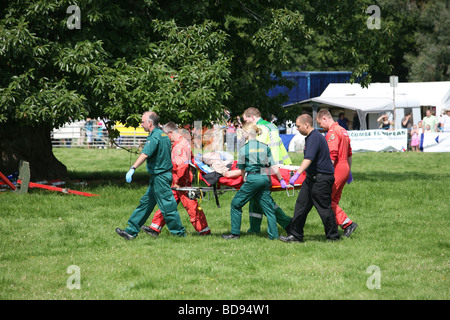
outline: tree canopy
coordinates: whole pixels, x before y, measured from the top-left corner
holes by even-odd
[[[360,0],[336,1],[291,1],[265,0],[237,1],[213,0],[208,1],[134,0],[80,0],[75,3],[79,8],[80,28],[68,28],[73,12],[66,11],[73,2],[51,0],[19,1],[7,1],[0,5],[0,122],[40,126],[57,127],[67,122],[88,117],[103,117],[137,127],[142,112],[151,109],[159,113],[163,121],[171,120],[183,124],[199,120],[214,120],[227,108],[237,115],[249,106],[256,106],[265,114],[280,112],[284,96],[269,98],[265,93],[276,85],[292,85],[280,77],[281,71],[305,65],[355,71],[353,80],[359,78],[364,86],[372,80],[372,75],[378,71],[388,75],[392,67],[390,63],[392,34],[388,26],[374,31],[365,25],[369,16],[366,11],[373,1]]]

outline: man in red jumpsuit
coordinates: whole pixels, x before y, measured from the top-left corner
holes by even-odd
[[[178,132],[176,123],[170,122],[163,126],[163,131],[167,134],[172,142],[172,159],[173,167],[172,172],[173,176],[172,187],[187,187],[192,186],[192,182],[193,176],[189,169],[189,161],[192,161],[193,155],[192,155],[190,143]],[[173,194],[178,205],[180,200],[190,217],[190,221],[199,235],[210,235],[211,232],[208,226],[204,212],[198,205],[197,199],[192,200],[188,198],[187,191],[177,191],[173,190]],[[158,236],[165,224],[163,216],[160,210],[155,213],[150,226],[142,226],[141,229],[145,232],[155,237]]]
[[[358,225],[351,220],[339,205],[343,189],[350,176],[350,169],[352,162],[352,149],[350,143],[350,139],[347,131],[336,122],[333,119],[328,110],[320,110],[315,118],[320,127],[327,131],[326,138],[328,145],[331,159],[335,169],[335,181],[332,190],[332,208],[335,214],[336,222],[344,231],[343,237],[349,237],[357,227]]]

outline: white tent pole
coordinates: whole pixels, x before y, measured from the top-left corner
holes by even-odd
[[[396,128],[396,112],[395,95],[395,88],[397,87],[398,83],[398,77],[396,76],[390,76],[390,85],[393,89],[393,113],[394,131]]]

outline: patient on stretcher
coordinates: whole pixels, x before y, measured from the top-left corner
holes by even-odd
[[[195,158],[196,165],[201,171],[201,179],[211,186],[218,182],[224,185],[239,188],[244,182],[241,170],[237,168],[237,162],[230,153],[223,151],[212,151],[214,152],[209,152],[202,155],[198,154]],[[289,181],[290,177],[290,173],[298,169],[298,166],[286,166],[280,165],[280,171],[286,181]],[[305,174],[302,174],[296,182],[296,184],[301,184],[305,178]],[[278,186],[279,182],[276,177],[270,180],[273,186]]]
[[[233,180],[238,179],[241,175],[241,170],[236,168],[236,162],[231,154],[227,152],[221,151],[212,151],[214,152],[209,152],[202,155],[198,154],[195,158],[196,165],[202,172],[202,179],[210,185],[212,185],[219,181],[223,177],[227,179]],[[243,181],[233,181],[233,184],[239,185],[243,183]]]
[[[208,165],[211,169],[220,174],[225,175],[231,169],[231,165],[234,160],[232,155],[226,152],[218,151],[212,151],[214,152],[209,152],[202,155],[202,161],[203,163]]]

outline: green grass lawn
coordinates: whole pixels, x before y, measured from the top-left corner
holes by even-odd
[[[449,210],[450,153],[360,153],[354,155],[353,170],[354,182],[345,187],[340,206],[360,226],[350,238],[334,243],[325,241],[322,222],[313,208],[305,225],[305,243],[289,244],[267,238],[267,223],[264,217],[261,235],[248,235],[248,205],[244,209],[241,239],[234,241],[224,241],[220,235],[230,231],[230,202],[235,192],[228,192],[220,196],[221,208],[217,208],[213,197],[201,202],[214,236],[199,237],[190,223],[186,212],[180,203],[179,210],[188,235],[184,238],[177,238],[170,235],[166,227],[156,240],[142,232],[134,241],[125,241],[114,232],[115,227],[125,228],[127,220],[147,188],[148,176],[143,165],[138,169],[131,184],[124,183],[125,174],[137,156],[120,150],[55,149],[55,155],[69,168],[68,188],[95,193],[101,197],[85,197],[33,189],[25,196],[6,191],[0,193],[0,223],[1,237],[0,260],[0,299],[138,299],[245,300],[350,299],[449,299]],[[292,216],[296,197],[288,197],[285,192],[274,192],[273,197],[288,215]],[[72,274],[66,271],[72,264],[79,267],[81,288],[70,290],[67,284]],[[302,154],[290,154],[296,166],[302,161]],[[77,180],[90,182],[86,185],[76,184]],[[375,268],[380,272],[373,274],[371,268]]]

